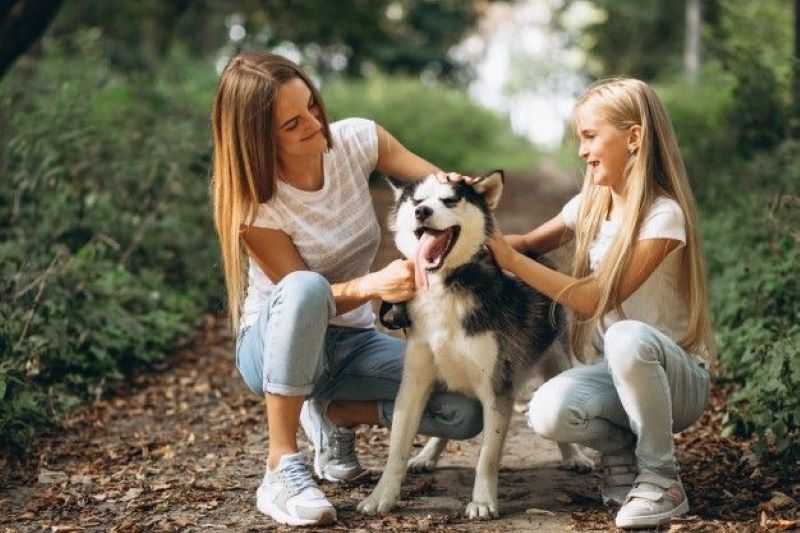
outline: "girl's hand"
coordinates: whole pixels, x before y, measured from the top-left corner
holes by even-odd
[[[446,172],[440,171],[435,174],[437,179],[440,183],[444,183],[462,181],[469,185],[473,184],[479,180],[479,178],[469,176],[465,176],[459,173],[455,172]]]
[[[379,298],[389,303],[403,302],[412,299],[416,293],[414,264],[411,260],[397,259],[379,271],[369,274],[363,278],[367,286],[366,291],[371,298]]]
[[[511,266],[515,257],[518,253],[505,238],[499,229],[496,228],[493,234],[486,243],[496,262],[501,269],[512,271]]]

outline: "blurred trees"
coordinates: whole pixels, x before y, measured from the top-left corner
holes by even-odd
[[[266,49],[282,46],[297,50],[318,73],[342,72],[350,76],[359,77],[376,70],[391,73],[414,74],[425,73],[436,78],[464,81],[470,77],[466,66],[456,62],[448,53],[476,23],[489,0],[479,2],[474,0],[329,0],[119,0],[112,3],[89,0],[75,0],[64,4],[55,22],[51,35],[58,37],[83,29],[96,28],[113,45],[109,51],[112,60],[129,69],[153,69],[175,45],[180,45],[190,56],[206,58],[227,48],[232,54],[243,48],[259,47]],[[28,0],[17,0],[11,10],[0,10],[0,23],[17,30],[30,29],[30,36],[23,38],[9,32],[0,32],[18,47],[3,46],[5,65],[9,64],[39,36],[57,9],[60,1],[35,2]],[[21,10],[31,13],[25,25],[7,17]]]
[[[584,29],[589,42],[586,51],[591,59],[589,76],[627,75],[650,81],[672,79],[679,75],[685,75],[690,82],[702,74],[702,69],[710,72],[721,71],[734,78],[732,107],[727,115],[729,127],[735,132],[739,149],[745,154],[773,148],[794,131],[800,129],[800,73],[793,75],[798,63],[794,52],[798,22],[789,23],[796,0],[688,0],[664,2],[660,0],[590,0],[606,15]],[[692,65],[699,62],[701,47],[705,52],[699,73]],[[698,41],[700,27],[703,39]]]

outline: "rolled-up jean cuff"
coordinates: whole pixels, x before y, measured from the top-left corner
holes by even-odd
[[[264,386],[266,393],[283,396],[309,396],[314,388],[313,384],[301,386],[292,386],[269,383],[265,383]]]

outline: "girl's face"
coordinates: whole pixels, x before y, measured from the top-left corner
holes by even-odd
[[[322,114],[320,108],[308,86],[301,78],[294,78],[285,82],[278,88],[275,115],[276,140],[278,153],[283,156],[311,156],[321,154],[327,147],[327,140],[323,131]]]
[[[624,171],[630,157],[629,150],[637,147],[636,141],[638,137],[639,126],[634,126],[627,130],[620,130],[605,119],[589,103],[579,108],[576,113],[576,127],[580,144],[579,149],[579,156],[586,161],[593,184],[607,186],[619,191],[622,185]]]

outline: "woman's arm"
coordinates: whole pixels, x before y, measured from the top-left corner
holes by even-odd
[[[336,306],[336,314],[340,315],[356,308],[373,298],[381,298],[388,302],[397,302],[409,300],[414,296],[415,289],[413,263],[406,260],[396,260],[380,271],[344,282],[331,284]],[[285,275],[297,270],[309,270],[307,266],[288,235],[280,230],[249,226],[243,232],[243,240],[248,253],[272,282],[277,284]]]
[[[505,239],[515,250],[522,253],[531,252],[542,254],[549,252],[557,248],[570,241],[573,237],[573,232],[566,226],[560,213],[558,215],[529,232],[523,235],[506,235]]]
[[[376,169],[383,174],[403,180],[412,180],[440,172],[440,169],[407,149],[395,138],[380,126],[376,125],[378,137],[378,159],[376,165]]]
[[[561,291],[579,280],[551,269],[523,255],[512,248],[498,230],[487,244],[500,267],[514,274],[526,283],[551,298],[569,307],[585,318],[592,316],[605,289],[595,277],[589,278],[588,282],[566,292]],[[647,239],[637,241],[634,245],[631,261],[627,269],[623,272],[618,290],[618,301],[623,302],[640,287],[669,253],[679,245],[680,241],[672,239]]]

